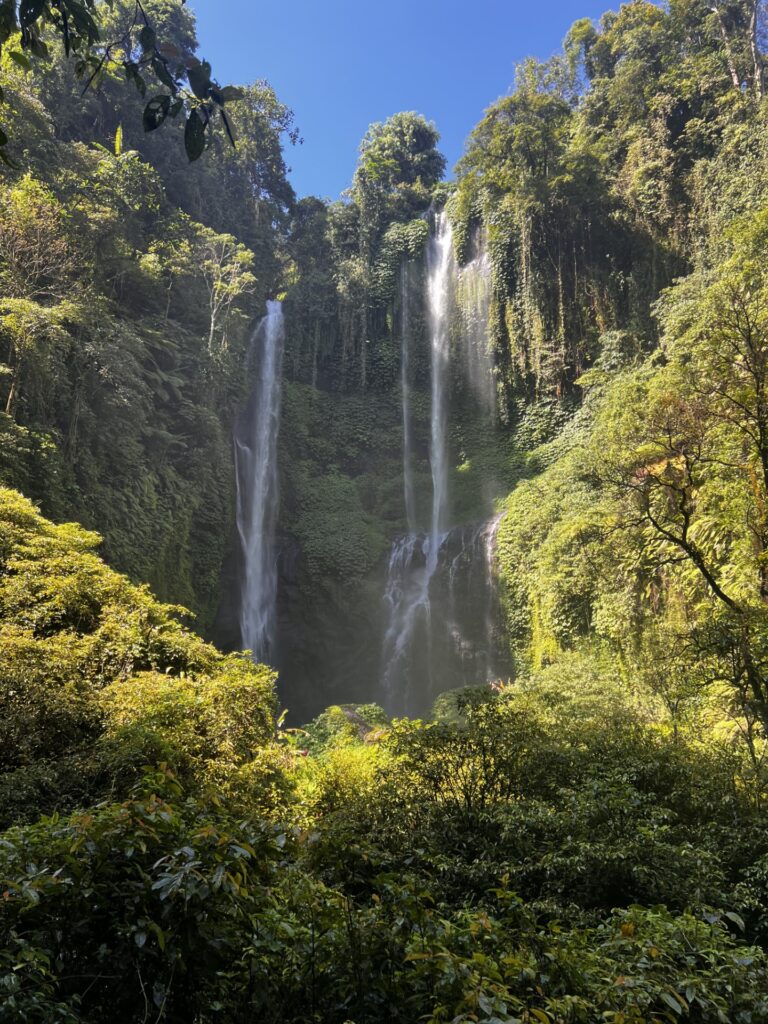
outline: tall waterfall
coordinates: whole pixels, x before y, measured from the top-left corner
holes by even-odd
[[[427,252],[427,289],[430,344],[431,402],[430,429],[430,461],[432,484],[431,524],[427,534],[415,531],[413,482],[410,468],[411,424],[409,369],[412,340],[411,291],[407,268],[402,306],[402,340],[401,357],[403,400],[404,455],[407,459],[404,475],[406,513],[410,532],[394,544],[391,552],[385,596],[388,618],[383,647],[383,682],[388,702],[402,701],[407,706],[410,684],[409,662],[416,642],[430,646],[430,583],[437,567],[447,512],[447,414],[445,397],[450,347],[449,326],[453,262],[451,225],[444,213],[436,217],[435,231],[430,239]],[[431,662],[429,658],[420,670],[429,672]],[[417,634],[427,632],[418,642]]]
[[[442,213],[437,216],[435,232],[430,240],[427,252],[427,288],[430,334],[431,364],[431,417],[430,460],[433,490],[429,553],[428,561],[434,572],[441,533],[445,528],[447,513],[447,417],[446,398],[450,348],[450,320],[453,278],[453,233],[448,218]]]
[[[400,285],[401,299],[401,389],[403,436],[403,479],[406,516],[409,530],[414,531],[416,526],[415,490],[413,468],[413,430],[411,404],[411,354],[413,342],[413,295],[415,284],[414,264],[408,260],[402,264]]]
[[[242,648],[251,650],[255,659],[268,660],[273,652],[277,574],[275,532],[278,500],[277,477],[277,439],[280,415],[282,362],[285,330],[281,302],[268,301],[266,314],[256,328],[253,339],[254,355],[258,362],[258,380],[247,406],[237,424],[234,437],[237,498],[237,525],[242,554],[242,583],[239,617]]]
[[[435,217],[435,227],[426,252],[426,283],[424,299],[428,332],[430,377],[429,456],[432,496],[429,524],[417,524],[413,467],[414,451],[411,366],[415,340],[413,326],[414,278],[412,265],[404,264],[401,280],[401,373],[404,449],[404,501],[409,532],[392,543],[384,595],[386,623],[382,649],[382,699],[392,713],[422,712],[438,692],[453,686],[475,684],[498,677],[506,667],[498,653],[502,646],[496,633],[499,614],[493,560],[498,518],[451,528],[449,493],[448,397],[452,331],[457,295],[462,295],[461,340],[471,389],[485,411],[493,411],[495,389],[487,340],[487,316],[491,285],[487,259],[481,254],[460,272],[455,266],[451,226],[444,213]]]

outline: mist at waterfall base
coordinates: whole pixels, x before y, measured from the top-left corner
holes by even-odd
[[[300,550],[281,527],[278,505],[278,444],[281,369],[286,333],[291,334],[279,303],[271,302],[254,335],[253,351],[258,367],[255,389],[236,426],[234,442],[236,461],[240,646],[279,669],[279,697],[296,725],[333,703],[379,702],[391,714],[423,715],[442,691],[509,677],[512,667],[501,627],[502,616],[494,563],[499,518],[487,500],[478,516],[457,522],[451,498],[451,482],[456,460],[451,431],[467,410],[492,433],[495,410],[493,363],[488,347],[489,263],[481,244],[472,262],[460,269],[454,260],[452,232],[447,216],[436,214],[424,259],[403,262],[396,328],[400,336],[400,395],[402,422],[402,499],[406,532],[393,532],[389,555],[366,585],[367,599],[350,616],[321,605],[308,623],[295,582]],[[466,392],[463,409],[454,408],[451,385],[459,377]],[[429,407],[428,421],[418,428],[417,402],[423,419],[425,400]]]

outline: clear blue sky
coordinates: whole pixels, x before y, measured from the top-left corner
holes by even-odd
[[[197,15],[201,57],[210,61],[220,84],[236,84],[266,77],[282,100],[294,110],[304,145],[286,148],[292,183],[299,195],[313,194],[335,198],[349,184],[356,162],[359,143],[368,125],[401,110],[416,110],[437,124],[450,169],[461,155],[466,137],[490,104],[511,89],[516,62],[529,55],[545,58],[558,51],[569,26],[580,17],[598,17],[605,10],[619,5],[606,0],[338,0],[188,0]]]

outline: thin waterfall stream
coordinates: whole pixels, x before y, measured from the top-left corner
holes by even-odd
[[[496,415],[496,382],[494,374],[494,363],[489,344],[489,320],[491,293],[491,263],[483,237],[477,237],[475,241],[476,251],[474,258],[458,271],[456,283],[457,306],[460,312],[464,361],[468,384],[477,403],[490,422]]]
[[[416,526],[415,489],[413,471],[414,454],[413,449],[413,431],[411,401],[411,352],[413,341],[413,293],[415,286],[415,267],[411,261],[405,261],[401,268],[400,292],[401,298],[401,395],[403,438],[403,481],[406,516],[409,532],[415,532]]]
[[[428,562],[429,575],[435,572],[442,534],[446,527],[448,493],[447,488],[448,467],[447,457],[447,391],[450,345],[449,327],[451,308],[454,265],[453,252],[453,232],[448,218],[442,213],[437,215],[435,231],[430,240],[427,251],[427,288],[431,360],[431,410],[430,461],[433,491]]]
[[[237,497],[236,516],[242,559],[239,623],[242,647],[251,651],[255,660],[269,661],[273,656],[277,583],[277,559],[275,535],[278,504],[277,443],[280,416],[282,363],[285,333],[282,305],[278,300],[267,301],[267,312],[255,330],[252,344],[255,357],[258,361],[258,376],[256,386],[236,427],[234,438]]]

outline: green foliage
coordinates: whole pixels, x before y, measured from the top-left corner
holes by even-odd
[[[155,672],[133,675],[129,681],[119,680],[106,687],[99,700],[104,719],[102,745],[106,760],[114,772],[135,772],[136,764],[165,762],[180,778],[191,784],[237,785],[237,779],[230,779],[234,767],[244,777],[274,734],[273,706],[275,674],[263,669],[259,673],[239,655],[222,660],[214,675],[180,678]],[[250,797],[254,799],[256,794],[252,779]]]
[[[93,552],[99,537],[73,525],[51,525],[24,498],[5,490],[0,507],[0,603],[4,814],[24,820],[47,808],[133,790],[127,799],[9,829],[0,836],[0,936],[0,1014],[25,1021],[99,1022],[107,1011],[135,1021],[148,1011],[168,1020],[296,1021],[397,1020],[519,1020],[523,1014],[555,1023],[565,1013],[619,1020],[761,1020],[768,984],[765,953],[746,943],[761,936],[766,854],[762,787],[742,749],[710,740],[705,746],[665,729],[664,707],[645,696],[632,697],[611,678],[611,659],[593,663],[573,657],[515,685],[444,695],[432,722],[390,721],[376,705],[331,707],[305,729],[275,734],[272,673],[237,656],[222,656],[179,625],[176,612],[105,566]]]
[[[113,1014],[124,1020],[138,1020],[149,1010],[161,1019],[176,1020],[214,1013],[221,1000],[231,965],[239,958],[247,920],[270,902],[268,891],[280,849],[274,830],[235,821],[221,809],[184,799],[173,779],[147,779],[148,791],[120,804],[104,804],[68,819],[48,818],[35,825],[5,832],[0,853],[0,869],[6,888],[0,918],[3,951],[0,1016],[18,1020],[96,1021]]]
[[[364,576],[377,561],[384,549],[384,539],[373,521],[365,515],[354,481],[338,473],[330,473],[306,483],[302,489],[302,504],[296,523],[296,533],[301,543],[308,572],[318,577],[328,578],[337,575],[346,580]]]
[[[499,535],[500,567],[507,584],[507,603],[513,643],[538,666],[598,636],[654,683],[670,706],[676,703],[668,675],[685,671],[677,692],[683,705],[719,694],[722,717],[731,717],[758,758],[767,716],[765,701],[765,496],[766,482],[762,393],[765,375],[765,286],[758,254],[764,245],[765,217],[762,211],[738,221],[721,243],[718,267],[703,267],[664,292],[656,310],[663,333],[663,357],[652,356],[640,365],[604,364],[582,380],[593,395],[574,437],[576,445],[541,476],[511,494]],[[644,672],[649,650],[658,670]]]
[[[609,908],[664,904],[678,912],[708,913],[707,906],[747,910],[746,891],[761,900],[762,810],[754,810],[752,786],[748,756],[725,745],[686,743],[654,724],[664,716],[659,707],[628,696],[619,685],[572,660],[562,671],[501,690],[462,694],[454,701],[460,712],[441,710],[441,718],[433,723],[396,722],[383,740],[373,802],[366,787],[358,797],[346,789],[345,802],[327,805],[311,864],[342,879],[351,892],[376,890],[376,872],[413,873],[438,906],[483,905],[499,879],[547,918],[577,927],[603,919]]]
[[[300,761],[304,824],[294,843],[271,825],[234,819],[220,800],[205,803],[185,796],[168,772],[149,774],[127,801],[6,831],[0,842],[0,870],[6,890],[0,907],[2,1012],[27,1020],[100,1021],[108,1008],[127,1020],[140,1020],[148,1005],[162,1018],[286,1022],[497,1020],[722,1021],[759,1021],[765,1015],[768,971],[765,952],[742,939],[742,916],[760,899],[764,852],[762,821],[733,783],[734,753],[721,749],[699,750],[604,714],[615,694],[597,689],[585,704],[576,682],[570,691],[534,684],[501,692],[468,692],[455,699],[460,719],[432,724],[397,722],[383,740],[372,743],[357,725],[383,719],[376,708],[332,708],[307,730],[317,751]],[[742,882],[714,909],[703,902],[741,874]],[[636,905],[637,895],[668,898],[669,907]]]
[[[2,482],[22,489],[56,519],[77,518],[105,536],[105,553],[114,566],[150,583],[162,597],[184,603],[199,613],[203,628],[211,629],[218,603],[222,565],[230,543],[234,483],[229,439],[233,417],[247,393],[254,364],[246,359],[250,330],[280,271],[277,250],[279,227],[294,196],[286,180],[280,140],[292,119],[267,85],[252,86],[226,103],[242,133],[237,152],[209,137],[217,158],[188,167],[179,160],[182,128],[172,126],[162,143],[140,131],[141,96],[130,94],[105,65],[99,90],[82,95],[69,62],[53,55],[49,65],[22,72],[5,54],[0,71],[7,106],[24,132],[24,150],[0,189],[0,399],[3,411]],[[174,0],[156,0],[145,7],[159,33],[193,61],[195,24]],[[134,7],[100,5],[107,38],[124,33]]]
[[[394,292],[398,275],[403,261],[417,260],[422,257],[429,234],[429,226],[426,220],[421,219],[405,224],[396,222],[391,224],[386,231],[382,240],[375,269],[377,277],[377,290],[384,299],[390,297]]]
[[[321,753],[329,749],[353,745],[376,735],[389,725],[389,721],[383,710],[377,704],[349,705],[327,707],[321,714],[302,730],[302,736],[306,743],[308,751],[314,754]]]
[[[415,112],[401,112],[382,122],[370,126],[360,146],[360,159],[353,179],[352,194],[360,209],[361,227],[361,242],[364,254],[371,255],[384,226],[392,221],[408,221],[428,207],[432,189],[442,177],[445,167],[445,159],[437,150],[439,135],[435,127]]]
[[[183,610],[158,603],[148,592],[107,567],[93,551],[101,538],[71,524],[55,526],[43,519],[30,503],[14,492],[0,490],[0,697],[3,754],[0,760],[0,812],[6,821],[89,799],[110,788],[127,789],[145,764],[167,762],[192,788],[249,786],[253,799],[261,777],[267,790],[281,773],[280,758],[263,760],[262,750],[270,744],[274,731],[274,673],[237,655],[224,657],[177,621]]]
[[[85,91],[100,84],[104,76],[115,78],[117,69],[121,70],[127,82],[132,82],[143,99],[149,86],[164,89],[146,103],[142,120],[144,132],[155,131],[168,117],[175,118],[183,111],[185,115],[184,142],[189,161],[198,160],[205,148],[205,130],[218,114],[232,145],[234,141],[225,108],[226,102],[240,97],[240,91],[230,86],[222,88],[212,79],[210,63],[199,61],[188,48],[184,53],[169,40],[161,40],[146,11],[153,13],[151,4],[133,6],[130,22],[126,19],[124,5],[120,4],[120,30],[112,24],[115,4],[100,5],[94,0],[65,0],[54,5],[40,0],[7,0],[0,9],[0,56],[6,47],[9,58],[24,71],[32,70],[31,57],[46,61],[50,58],[49,43],[52,36],[61,39],[65,57],[74,59],[74,74],[85,82]],[[8,135],[0,128],[0,159],[8,165],[14,165],[8,150]]]

